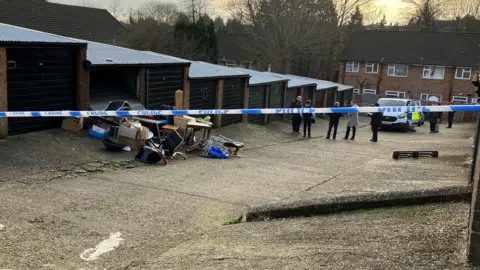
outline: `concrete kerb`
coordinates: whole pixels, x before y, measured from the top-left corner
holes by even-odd
[[[452,186],[439,188],[422,190],[403,191],[383,192],[367,194],[320,198],[282,203],[276,203],[264,205],[253,206],[248,209],[242,218],[242,222],[261,221],[270,219],[299,217],[307,217],[317,215],[322,215],[354,210],[403,206],[420,205],[432,203],[452,202],[469,201],[471,198],[472,186]]]

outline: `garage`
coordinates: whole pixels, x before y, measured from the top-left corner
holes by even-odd
[[[269,108],[285,108],[287,104],[285,103],[284,99],[285,95],[284,95],[287,83],[289,82],[286,81],[282,82],[272,83],[270,90],[270,95]],[[278,114],[271,114],[273,115],[269,115],[269,117],[268,122],[282,120],[282,115]]]
[[[65,38],[54,36],[44,33],[7,25],[0,25],[0,84],[2,80],[6,85],[0,85],[0,94],[1,106],[0,111],[36,111],[73,110],[77,109],[77,74],[85,71],[83,69],[77,70],[81,56],[85,57],[87,44]],[[61,127],[62,118],[31,117],[27,118],[16,118],[2,119],[0,133],[2,137],[9,136]],[[83,99],[83,95],[88,95],[88,88],[78,94],[78,99]],[[1,78],[2,74],[6,78]]]
[[[128,101],[133,109],[149,109],[154,110],[159,109],[163,105],[175,106],[175,91],[180,90],[184,90],[185,75],[190,65],[190,61],[151,52],[140,51],[93,42],[88,42],[88,59],[91,63],[91,89],[92,87],[91,102],[92,108],[97,109],[104,108],[109,101]]]
[[[133,110],[142,110],[146,108],[141,102],[137,94],[138,88],[137,84],[139,68],[135,67],[126,67],[120,68],[95,68],[90,71],[90,91],[91,109],[96,110],[105,110],[105,109],[111,101],[127,101]]]
[[[240,68],[235,68],[238,70],[247,73],[251,76],[249,82],[249,108],[284,108],[284,100],[285,86],[288,80],[280,76],[269,73]],[[258,124],[266,124],[273,120],[281,120],[283,115],[277,114],[273,114],[266,117],[263,115],[249,115],[247,121]]]
[[[223,96],[222,109],[242,109],[247,106],[244,106],[244,90],[246,83],[246,79],[228,79],[224,80],[223,91]],[[222,126],[225,126],[233,124],[242,122],[242,115],[222,115]]]
[[[146,109],[155,110],[161,109],[162,105],[175,106],[175,91],[184,89],[184,65],[170,65],[172,66],[151,67],[147,69]]]
[[[214,79],[190,79],[190,109],[192,110],[211,109],[215,109],[217,87],[218,81]]]
[[[248,108],[253,109],[258,109],[265,108],[267,97],[266,98],[267,87],[265,86],[259,85],[261,86],[253,86],[249,87],[249,101]],[[248,122],[256,124],[264,124],[264,120],[265,116],[262,114],[258,114],[260,115],[248,115]]]
[[[189,103],[190,109],[201,110],[220,109],[225,108],[224,99],[227,94],[227,106],[230,106],[243,108],[243,93],[244,87],[239,85],[249,78],[248,74],[234,69],[200,61],[195,61],[191,63],[189,72],[190,94]],[[214,115],[210,115],[217,128],[223,125],[220,120],[223,122],[226,117],[228,122],[229,120],[228,116],[223,116],[219,118]],[[235,88],[233,91],[226,92],[226,87]],[[239,88],[241,91],[241,95],[234,95],[237,94]],[[221,91],[223,94],[223,100],[217,100],[222,97]],[[226,125],[231,123],[230,121]]]

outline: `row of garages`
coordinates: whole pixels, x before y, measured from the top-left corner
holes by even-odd
[[[300,95],[306,100],[312,100],[316,106],[326,107],[332,105],[344,86],[338,84],[296,76],[225,67],[203,62],[196,62],[150,52],[144,52],[103,44],[73,39],[4,24],[0,24],[0,111],[96,110],[104,110],[110,101],[128,101],[134,109],[161,109],[163,105],[173,106],[175,102],[175,90],[184,90],[184,108],[191,109],[285,108],[289,106],[291,101]],[[59,127],[61,118],[0,118],[0,137]],[[214,117],[216,127],[247,121],[261,125],[282,117],[278,115],[223,115]]]

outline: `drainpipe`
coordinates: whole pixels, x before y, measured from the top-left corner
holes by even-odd
[[[380,96],[380,88],[382,80],[383,73],[384,57],[382,57],[380,62],[379,65],[379,76],[377,82],[377,95]]]
[[[454,61],[453,70],[452,78],[450,84],[449,94],[448,98],[448,102],[451,102],[452,98],[453,91],[453,87],[456,74],[456,61]]]

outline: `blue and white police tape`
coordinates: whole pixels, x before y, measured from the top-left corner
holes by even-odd
[[[231,115],[246,114],[250,115],[267,114],[285,114],[308,113],[359,113],[390,112],[406,113],[417,112],[421,112],[425,113],[432,112],[480,112],[480,105],[453,105],[449,106],[426,106],[414,107],[410,106],[406,107],[352,107],[318,108],[293,108],[249,109],[223,109],[201,110],[142,110],[120,111],[48,111],[0,112],[0,118],[11,117],[82,117],[105,116],[148,116],[161,115],[165,116],[176,115]]]

